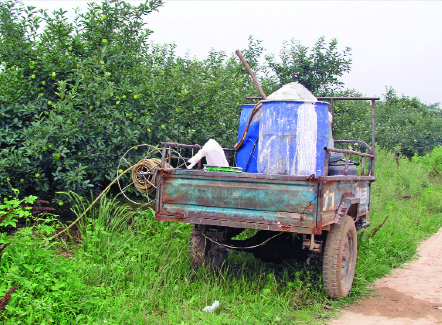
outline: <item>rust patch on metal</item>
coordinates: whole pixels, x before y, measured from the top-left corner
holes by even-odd
[[[345,193],[342,197],[339,206],[337,210],[335,221],[337,223],[341,223],[341,222],[345,216],[347,211],[350,207],[352,204],[356,204],[359,203],[359,199],[355,197],[352,193]]]
[[[307,181],[314,181],[318,179],[313,173],[312,175],[306,176],[305,179]]]
[[[306,219],[306,215],[304,213],[300,213],[282,212],[277,212],[277,213],[276,217],[281,218],[286,218],[294,220],[302,221]]]
[[[329,225],[325,225],[327,226],[322,227],[322,231],[330,231],[331,229],[330,223]]]
[[[218,216],[205,216],[198,214],[193,215],[191,214],[187,214],[185,219],[178,219],[174,216],[166,215],[163,213],[159,216],[159,220],[163,221],[180,222],[195,224],[207,225],[226,226],[236,228],[248,228],[260,230],[282,231],[305,234],[310,234],[314,233],[314,229],[311,224],[298,226],[285,222],[280,222],[276,221],[270,222],[264,222],[261,220],[236,220],[221,218]]]
[[[311,234],[310,238],[307,238],[307,237],[304,233],[303,238],[303,248],[317,253],[321,253],[322,251],[323,240],[316,240],[314,234]]]
[[[285,209],[287,213],[309,214],[313,214],[316,213],[316,206],[313,204],[311,203],[306,206],[299,205],[289,206],[285,206]]]
[[[177,219],[185,219],[185,215],[186,214],[182,213],[176,212],[178,213],[174,213],[174,217]]]
[[[157,169],[161,172],[161,176],[165,176],[172,175],[173,173],[173,169]]]

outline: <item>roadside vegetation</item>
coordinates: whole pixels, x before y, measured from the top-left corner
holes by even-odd
[[[9,0],[0,3],[0,320],[6,324],[250,324],[325,323],[341,307],[366,293],[371,283],[411,258],[419,242],[442,227],[442,187],[440,180],[442,157],[441,137],[442,115],[439,104],[425,104],[418,99],[396,94],[391,86],[377,104],[377,124],[376,182],[372,183],[371,227],[359,233],[359,251],[355,282],[349,297],[330,301],[323,292],[321,263],[288,260],[279,265],[264,263],[245,253],[229,253],[227,267],[218,274],[202,269],[196,273],[191,270],[188,254],[189,224],[155,222],[151,208],[136,209],[123,201],[114,187],[71,231],[55,239],[50,238],[66,226],[62,222],[80,215],[115,177],[118,160],[128,148],[141,144],[155,145],[164,140],[187,144],[202,143],[213,137],[225,147],[232,147],[236,141],[240,111],[246,97],[259,95],[247,73],[235,55],[213,50],[203,59],[176,56],[174,44],[155,44],[147,42],[151,31],[146,28],[145,16],[164,5],[161,0],[152,0],[135,7],[121,0],[90,4],[86,13],[76,12],[72,21],[64,10],[49,13]],[[263,42],[250,37],[241,51],[257,74],[265,92],[269,94],[288,82],[301,81],[317,96],[364,96],[357,91],[345,88],[339,78],[351,68],[351,48],[340,50],[336,39],[327,41],[321,36],[311,49],[294,40],[285,42],[279,55],[264,55]],[[358,139],[371,143],[371,106],[364,102],[335,102],[333,132],[335,139]],[[36,200],[46,199],[57,212],[42,214],[32,213]],[[213,313],[201,312],[204,307],[212,304],[217,299],[221,306]]]

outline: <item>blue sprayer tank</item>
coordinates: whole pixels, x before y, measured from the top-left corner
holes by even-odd
[[[236,165],[243,168],[243,172],[257,173],[258,144],[259,130],[259,122],[255,123],[251,122],[248,130],[246,138],[243,143],[241,147],[237,152],[236,159]],[[249,120],[249,118],[255,105],[253,104],[243,104],[239,123],[238,140],[239,142],[242,137],[243,133]]]
[[[264,100],[259,128],[259,152],[257,162],[258,173],[288,175],[310,175],[323,176],[324,170],[325,152],[324,148],[328,145],[329,122],[328,109],[329,103],[323,102],[313,102],[289,100]]]

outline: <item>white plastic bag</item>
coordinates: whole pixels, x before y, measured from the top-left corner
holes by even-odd
[[[205,312],[212,312],[220,306],[219,301],[216,300],[211,306],[207,306],[202,310]]]
[[[190,169],[204,157],[206,157],[207,165],[211,166],[224,167],[229,167],[227,160],[225,156],[224,151],[220,145],[213,139],[209,139],[209,140],[198,152],[198,153],[191,158],[189,160],[190,165],[186,168]]]

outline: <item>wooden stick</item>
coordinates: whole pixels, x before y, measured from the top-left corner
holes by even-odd
[[[254,83],[263,99],[264,100],[268,99],[267,98],[253,72],[249,65],[242,55],[239,50],[236,50],[235,52],[241,61],[251,77]]]

